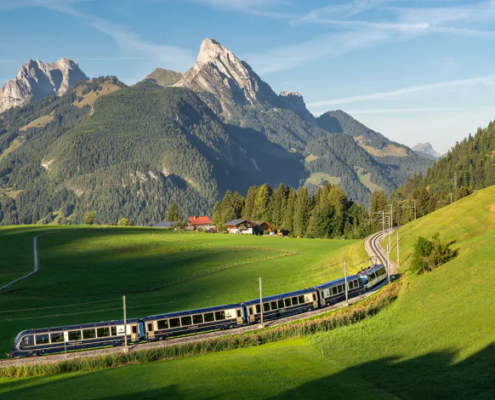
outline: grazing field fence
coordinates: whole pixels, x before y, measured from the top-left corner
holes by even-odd
[[[61,374],[102,369],[134,364],[174,359],[190,356],[257,346],[269,343],[308,336],[313,334],[325,332],[353,324],[371,317],[395,300],[400,289],[401,280],[386,286],[377,293],[349,307],[310,318],[302,321],[298,321],[278,326],[243,333],[187,342],[173,345],[133,351],[129,353],[114,353],[92,357],[80,357],[52,363],[27,364],[0,369],[0,377],[17,378]]]

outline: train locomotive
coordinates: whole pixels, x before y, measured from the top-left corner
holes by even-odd
[[[311,288],[265,297],[239,303],[142,317],[126,320],[125,326],[123,320],[119,320],[37,329],[24,330],[16,336],[9,357],[29,357],[123,345],[127,335],[127,342],[132,344],[166,339],[185,335],[198,334],[218,330],[230,329],[260,323],[261,319],[261,308],[263,308],[263,321],[270,321],[332,305],[345,300],[345,279],[341,278]],[[372,289],[388,279],[385,265],[375,265],[360,271],[357,275],[347,276],[348,297],[352,298]]]

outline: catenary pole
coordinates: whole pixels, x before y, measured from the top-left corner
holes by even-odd
[[[126,352],[128,351],[127,334],[127,327],[126,308],[126,296],[123,296],[123,305],[124,331],[124,339],[125,345],[124,352]]]
[[[387,246],[387,270],[388,278],[388,282],[390,282],[390,246]]]
[[[347,274],[347,270],[346,261],[344,261],[344,268],[345,286],[345,292],[346,300],[345,305],[348,306],[348,289]]]
[[[414,204],[414,218],[416,221],[417,217],[416,204],[416,199],[413,200]]]
[[[262,279],[260,276],[259,280],[259,284],[260,300],[260,322],[262,326],[263,324],[263,310],[262,293]]]
[[[400,260],[399,255],[400,257],[399,248],[399,233],[397,230],[397,266],[399,269],[400,265]]]

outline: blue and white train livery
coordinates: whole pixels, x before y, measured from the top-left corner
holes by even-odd
[[[240,303],[148,316],[127,320],[125,327],[122,320],[27,330],[20,332],[15,339],[9,357],[25,357],[123,345],[126,334],[128,343],[136,343],[154,341],[186,335],[204,333],[210,331],[228,329],[255,324],[261,322],[261,307],[263,307],[263,321],[274,320],[328,306],[345,300],[346,284],[345,277],[310,288],[267,297],[250,300]],[[375,265],[361,271],[357,274],[347,277],[347,288],[348,298],[352,298],[372,289],[387,279],[387,271],[384,265]]]

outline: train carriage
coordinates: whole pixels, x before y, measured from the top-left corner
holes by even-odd
[[[123,320],[111,321],[47,328],[26,330],[19,333],[15,338],[10,357],[19,357],[36,356],[45,354],[69,352],[93,348],[122,345],[125,341],[125,331],[129,343],[139,342],[144,336],[144,328],[138,319],[130,319],[126,321],[127,323],[127,329],[125,329]]]
[[[231,304],[227,305],[163,314],[145,317],[141,319],[144,324],[147,340],[161,340],[170,337],[215,330],[234,328],[244,324],[244,310],[241,304]]]
[[[359,277],[365,290],[369,290],[386,280],[387,280],[387,272],[386,267],[382,264],[378,265],[375,265],[367,268],[361,271],[357,274]]]
[[[307,289],[262,298],[263,310],[263,317],[264,321],[272,320],[318,308],[318,300],[316,291],[313,289]],[[255,299],[243,303],[246,311],[248,324],[260,322],[261,318],[261,310],[260,299]]]
[[[346,297],[345,292],[345,277],[316,286],[315,288],[318,292],[321,307],[332,305],[345,300]],[[349,298],[355,297],[364,292],[364,287],[360,279],[357,275],[347,277],[348,297]]]

